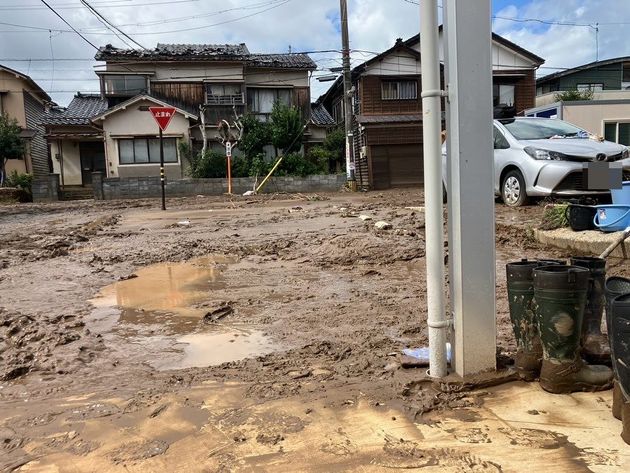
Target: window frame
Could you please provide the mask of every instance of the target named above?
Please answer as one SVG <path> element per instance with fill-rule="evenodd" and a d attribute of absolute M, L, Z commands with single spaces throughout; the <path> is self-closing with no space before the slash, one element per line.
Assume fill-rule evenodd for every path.
<path fill-rule="evenodd" d="M 628 144 L 620 143 L 619 140 L 619 133 L 620 125 L 623 124 L 630 126 L 630 119 L 606 119 L 608 120 L 603 120 L 602 125 L 602 135 L 606 140 L 606 125 L 615 125 L 615 135 L 614 140 L 608 140 L 623 146 L 630 146 L 630 139 Z M 630 136 L 630 130 L 629 133 Z"/>
<path fill-rule="evenodd" d="M 123 138 L 117 138 L 118 160 L 118 164 L 121 166 L 134 166 L 159 165 L 160 163 L 159 150 L 158 152 L 157 161 L 151 161 L 151 151 L 150 140 L 159 140 L 159 138 L 154 136 L 135 136 L 137 137 Z M 164 164 L 179 164 L 179 155 L 177 147 L 177 142 L 178 138 L 174 137 L 164 137 L 165 150 L 166 152 L 166 142 L 174 141 L 175 160 L 169 160 L 165 151 Z M 121 145 L 122 142 L 131 142 L 131 148 L 133 151 L 133 162 L 122 162 Z M 144 141 L 148 161 L 136 162 L 136 141 Z"/>
<path fill-rule="evenodd" d="M 501 105 L 501 87 L 510 87 L 512 90 L 512 104 L 505 104 L 506 106 L 511 107 L 516 107 L 516 83 L 493 83 L 493 97 L 492 95 L 493 107 Z M 495 87 L 496 89 L 497 95 L 495 96 Z M 495 103 L 495 98 L 496 96 L 496 103 Z"/>
<path fill-rule="evenodd" d="M 100 76 L 101 80 L 101 88 L 103 96 L 108 97 L 132 97 L 144 92 L 146 93 L 150 92 L 150 82 L 148 74 L 123 73 L 117 74 L 104 74 Z M 118 91 L 114 90 L 110 91 L 107 90 L 107 81 L 115 79 L 113 78 L 123 78 L 125 86 L 123 91 Z M 130 92 L 127 86 L 127 78 L 142 78 L 144 82 L 144 87 L 141 89 L 132 89 Z"/>
<path fill-rule="evenodd" d="M 268 121 L 272 111 L 267 112 L 263 112 L 259 110 L 254 110 L 253 106 L 254 100 L 253 95 L 259 93 L 260 91 L 273 92 L 275 96 L 273 103 L 281 102 L 279 94 L 285 91 L 288 95 L 288 101 L 287 106 L 293 106 L 293 87 L 259 87 L 253 86 L 251 87 L 247 87 L 246 92 L 246 103 L 247 111 L 253 115 L 264 121 Z M 252 98 L 250 102 L 250 97 Z"/>
<path fill-rule="evenodd" d="M 576 89 L 581 92 L 585 91 L 589 91 L 589 90 L 594 92 L 603 91 L 604 89 L 604 83 L 579 83 L 577 84 L 576 85 Z"/>
<path fill-rule="evenodd" d="M 381 79 L 381 100 L 386 101 L 403 101 L 418 100 L 418 81 L 415 79 L 387 79 Z M 405 83 L 413 84 L 413 97 L 401 98 L 401 84 Z M 385 89 L 386 85 L 391 87 L 391 84 L 397 84 L 396 97 L 385 97 Z"/>
<path fill-rule="evenodd" d="M 231 82 L 204 82 L 205 101 L 206 105 L 245 105 L 246 102 L 244 90 L 244 83 L 238 82 L 239 83 Z M 235 94 L 225 94 L 225 87 L 227 86 L 238 87 L 241 91 Z M 223 94 L 212 94 L 212 86 L 220 86 L 224 89 Z"/>

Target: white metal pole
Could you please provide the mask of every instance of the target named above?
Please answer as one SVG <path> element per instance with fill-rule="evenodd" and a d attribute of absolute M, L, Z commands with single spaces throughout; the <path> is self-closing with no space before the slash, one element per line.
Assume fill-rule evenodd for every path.
<path fill-rule="evenodd" d="M 430 355 L 429 376 L 439 378 L 447 375 L 446 344 L 446 334 L 447 322 L 445 318 L 444 299 L 444 274 L 442 184 L 441 151 L 441 109 L 440 68 L 438 46 L 437 0 L 421 0 L 420 5 L 421 27 L 422 120 L 423 126 L 424 182 L 425 204 L 425 222 L 428 325 Z"/>
<path fill-rule="evenodd" d="M 491 14 L 490 0 L 444 0 L 444 30 L 446 66 L 446 81 L 448 85 L 447 123 L 449 252 L 451 301 L 454 324 L 454 364 L 457 374 L 464 376 L 496 368 L 495 271 L 494 183 L 492 108 Z"/>

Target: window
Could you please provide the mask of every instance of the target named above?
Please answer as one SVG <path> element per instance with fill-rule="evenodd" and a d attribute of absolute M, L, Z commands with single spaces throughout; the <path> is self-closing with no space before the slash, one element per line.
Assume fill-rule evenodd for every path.
<path fill-rule="evenodd" d="M 160 162 L 160 150 L 159 139 L 155 138 L 135 138 L 131 139 L 118 139 L 120 164 L 152 164 Z M 176 138 L 164 138 L 163 146 L 164 152 L 164 161 L 168 163 L 175 163 L 178 161 L 177 157 L 176 142 Z"/>
<path fill-rule="evenodd" d="M 496 126 L 493 126 L 494 140 L 494 149 L 506 149 L 510 148 L 509 144 L 506 139 L 500 131 L 498 130 Z"/>
<path fill-rule="evenodd" d="M 244 104 L 244 99 L 241 84 L 220 84 L 206 83 L 206 103 L 209 104 L 223 105 L 236 104 Z"/>
<path fill-rule="evenodd" d="M 630 63 L 623 63 L 622 70 L 622 83 L 621 88 L 624 90 L 630 89 Z"/>
<path fill-rule="evenodd" d="M 581 84 L 577 84 L 577 90 L 580 91 L 590 91 L 588 90 L 597 91 L 602 91 L 604 87 L 604 83 L 579 83 Z"/>
<path fill-rule="evenodd" d="M 382 82 L 382 100 L 412 100 L 417 99 L 417 80 L 392 81 L 387 80 Z"/>
<path fill-rule="evenodd" d="M 529 140 L 548 139 L 555 136 L 574 137 L 586 133 L 585 131 L 566 122 L 557 119 L 539 118 L 522 118 L 520 119 L 505 119 L 499 120 L 502 124 L 512 135 L 516 140 Z"/>
<path fill-rule="evenodd" d="M 508 106 L 514 106 L 515 89 L 515 85 L 499 84 L 493 84 L 493 106 L 505 105 Z"/>
<path fill-rule="evenodd" d="M 102 78 L 103 90 L 105 95 L 113 95 L 134 96 L 147 91 L 147 77 L 143 75 L 103 75 Z"/>
<path fill-rule="evenodd" d="M 630 146 L 630 122 L 608 122 L 604 124 L 604 137 L 606 140 L 616 142 L 623 145 Z"/>
<path fill-rule="evenodd" d="M 266 121 L 271 113 L 274 103 L 279 102 L 285 105 L 291 105 L 291 89 L 277 89 L 251 88 L 247 88 L 247 103 L 249 111 L 254 114 L 264 121 Z"/>

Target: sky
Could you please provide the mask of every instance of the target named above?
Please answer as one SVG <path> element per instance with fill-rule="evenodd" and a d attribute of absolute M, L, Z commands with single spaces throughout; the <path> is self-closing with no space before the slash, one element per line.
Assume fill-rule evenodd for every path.
<path fill-rule="evenodd" d="M 310 54 L 319 66 L 312 79 L 312 97 L 313 101 L 328 88 L 331 82 L 318 82 L 315 77 L 329 75 L 328 69 L 341 66 L 338 0 L 86 0 L 98 13 L 144 47 L 153 48 L 158 43 L 246 43 L 251 52 L 272 53 L 307 51 L 323 51 Z M 29 75 L 61 105 L 67 105 L 76 91 L 99 92 L 95 74 L 94 47 L 109 44 L 119 47 L 137 47 L 128 38 L 113 33 L 79 0 L 46 0 L 70 25 L 81 32 L 91 45 L 76 34 L 40 0 L 0 0 L 0 63 Z M 539 76 L 600 59 L 630 55 L 630 0 L 493 0 L 493 31 L 546 59 Z M 398 37 L 408 38 L 419 31 L 419 7 L 416 0 L 348 0 L 350 37 L 353 65 L 358 64 L 391 47 Z"/>

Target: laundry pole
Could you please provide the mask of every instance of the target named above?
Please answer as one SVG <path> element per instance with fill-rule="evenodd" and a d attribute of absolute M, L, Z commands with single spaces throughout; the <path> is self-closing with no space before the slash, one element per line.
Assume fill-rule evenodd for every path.
<path fill-rule="evenodd" d="M 441 378 L 447 375 L 446 341 L 447 329 L 444 299 L 444 243 L 442 193 L 441 138 L 441 98 L 443 94 L 440 88 L 440 67 L 438 46 L 437 0 L 424 0 L 420 2 L 422 103 L 425 221 L 427 308 L 427 320 L 430 352 L 429 365 L 429 373 L 431 377 Z"/>
<path fill-rule="evenodd" d="M 495 265 L 494 176 L 492 120 L 492 71 L 491 0 L 443 0 L 445 71 L 448 90 L 447 121 L 447 146 L 449 262 L 450 292 L 454 331 L 453 348 L 454 366 L 457 374 L 464 376 L 496 368 Z"/>

